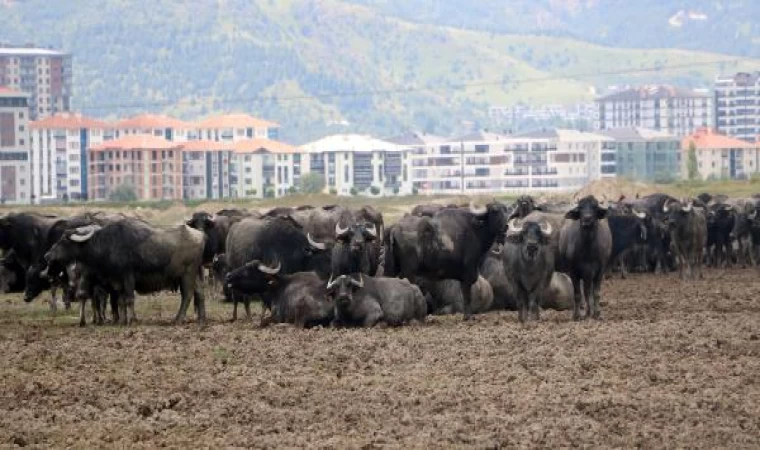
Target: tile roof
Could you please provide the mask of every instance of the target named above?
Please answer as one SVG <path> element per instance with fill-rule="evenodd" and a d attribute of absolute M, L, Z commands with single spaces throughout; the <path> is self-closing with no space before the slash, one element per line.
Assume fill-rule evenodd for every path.
<path fill-rule="evenodd" d="M 234 143 L 230 142 L 222 142 L 206 140 L 192 140 L 180 143 L 183 151 L 209 151 L 234 150 Z"/>
<path fill-rule="evenodd" d="M 297 153 L 298 149 L 295 147 L 285 143 L 273 140 L 265 139 L 250 139 L 234 142 L 234 151 L 238 153 L 254 153 L 262 151 L 271 153 L 286 154 Z"/>
<path fill-rule="evenodd" d="M 59 113 L 30 123 L 30 128 L 35 129 L 108 129 L 114 127 L 110 124 L 103 121 L 87 117 L 77 113 Z"/>
<path fill-rule="evenodd" d="M 91 151 L 114 150 L 125 150 L 138 149 L 157 150 L 180 149 L 182 144 L 169 141 L 160 137 L 156 137 L 151 135 L 128 135 L 117 139 L 108 141 L 96 146 L 90 147 Z"/>
<path fill-rule="evenodd" d="M 115 128 L 120 129 L 151 129 L 164 128 L 185 129 L 189 129 L 193 128 L 192 124 L 175 118 L 164 115 L 142 114 L 121 120 L 115 124 Z"/>
<path fill-rule="evenodd" d="M 223 129 L 230 128 L 234 129 L 251 128 L 278 127 L 277 123 L 256 118 L 246 114 L 228 114 L 209 117 L 196 123 L 196 127 L 200 129 Z"/>
<path fill-rule="evenodd" d="M 709 129 L 701 128 L 692 135 L 685 137 L 682 142 L 682 150 L 687 152 L 692 142 L 696 149 L 721 149 L 744 148 L 759 148 L 760 144 L 752 144 L 748 142 L 721 134 Z"/>
<path fill-rule="evenodd" d="M 597 98 L 597 101 L 631 101 L 649 99 L 676 98 L 710 97 L 709 92 L 701 92 L 668 85 L 646 85 L 627 89 Z"/>

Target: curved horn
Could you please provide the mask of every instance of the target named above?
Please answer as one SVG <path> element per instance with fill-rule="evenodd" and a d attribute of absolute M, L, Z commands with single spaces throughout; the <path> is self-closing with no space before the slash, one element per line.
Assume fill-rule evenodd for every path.
<path fill-rule="evenodd" d="M 552 224 L 546 221 L 540 224 L 540 228 L 542 233 L 547 237 L 551 236 L 552 232 Z"/>
<path fill-rule="evenodd" d="M 487 213 L 487 209 L 486 207 L 476 208 L 471 202 L 469 205 L 469 211 L 473 214 L 477 216 L 481 216 L 486 214 Z"/>
<path fill-rule="evenodd" d="M 352 278 L 350 278 L 350 280 L 351 284 L 352 284 L 358 288 L 363 288 L 364 284 L 362 274 L 361 276 L 361 272 L 359 275 L 359 279 L 358 281 Z"/>
<path fill-rule="evenodd" d="M 310 234 L 311 233 L 307 233 L 307 239 L 310 245 L 315 248 L 320 250 L 324 250 L 327 248 L 327 244 L 318 242 L 314 240 L 313 239 Z"/>
<path fill-rule="evenodd" d="M 755 219 L 757 216 L 757 209 L 754 209 L 749 215 L 748 213 L 748 218 L 753 219 Z"/>
<path fill-rule="evenodd" d="M 331 274 L 326 287 L 327 290 L 331 289 L 342 277 L 342 276 L 337 277 L 339 278 L 333 279 L 333 278 L 332 272 Z"/>
<path fill-rule="evenodd" d="M 258 264 L 258 269 L 262 272 L 266 274 L 274 275 L 279 273 L 281 269 L 281 263 L 278 262 L 277 266 L 273 268 L 267 266 L 262 263 Z"/>
<path fill-rule="evenodd" d="M 507 233 L 510 235 L 518 234 L 522 232 L 522 226 L 518 226 L 517 223 L 517 219 L 513 217 L 508 223 Z"/>
<path fill-rule="evenodd" d="M 84 242 L 90 239 L 94 234 L 94 233 L 100 229 L 100 227 L 95 225 L 88 226 L 82 227 L 76 229 L 74 234 L 70 236 L 71 240 L 75 242 Z M 79 234 L 83 232 L 85 234 Z"/>
<path fill-rule="evenodd" d="M 344 228 L 341 228 L 340 223 L 341 222 L 337 221 L 335 227 L 335 232 L 336 236 L 340 236 L 346 233 L 349 229 L 348 227 Z"/>
<path fill-rule="evenodd" d="M 647 215 L 646 212 L 642 212 L 634 211 L 635 216 L 642 220 L 646 218 Z"/>
<path fill-rule="evenodd" d="M 38 274 L 42 278 L 48 278 L 49 268 L 49 266 L 48 266 Z"/>
<path fill-rule="evenodd" d="M 369 235 L 370 234 L 373 237 L 377 237 L 377 231 L 376 227 L 374 223 L 370 223 L 368 224 L 372 227 L 370 228 L 365 225 L 365 229 Z"/>
<path fill-rule="evenodd" d="M 693 202 L 689 202 L 684 206 L 683 206 L 682 210 L 685 212 L 689 212 L 692 210 L 693 206 Z"/>
<path fill-rule="evenodd" d="M 666 201 L 663 206 L 663 211 L 664 213 L 668 213 L 669 212 L 669 208 L 668 206 L 669 202 L 667 201 Z"/>

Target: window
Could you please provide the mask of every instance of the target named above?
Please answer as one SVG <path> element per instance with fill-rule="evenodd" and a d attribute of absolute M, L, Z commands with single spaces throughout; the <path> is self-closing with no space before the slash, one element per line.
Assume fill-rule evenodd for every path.
<path fill-rule="evenodd" d="M 79 174 L 79 167 L 73 166 L 72 168 L 71 166 L 69 170 L 70 174 Z M 118 164 L 117 166 L 117 171 L 118 169 Z"/>
<path fill-rule="evenodd" d="M 23 132 L 24 131 L 24 127 L 23 125 L 19 125 L 19 132 Z"/>
<path fill-rule="evenodd" d="M 74 162 L 78 161 L 79 159 L 79 155 L 74 154 L 70 154 L 69 157 L 69 161 Z"/>
<path fill-rule="evenodd" d="M 344 182 L 348 183 L 350 179 L 349 165 L 345 165 L 344 168 Z"/>
<path fill-rule="evenodd" d="M 24 146 L 25 144 L 25 140 L 23 139 L 19 139 L 19 144 L 20 146 Z"/>
<path fill-rule="evenodd" d="M 78 180 L 70 180 L 70 186 L 73 187 L 78 187 L 80 185 L 80 181 Z"/>

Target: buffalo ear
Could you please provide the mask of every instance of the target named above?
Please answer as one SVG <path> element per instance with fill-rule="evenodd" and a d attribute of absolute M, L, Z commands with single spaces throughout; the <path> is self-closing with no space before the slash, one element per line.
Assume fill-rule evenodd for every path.
<path fill-rule="evenodd" d="M 578 208 L 576 207 L 567 212 L 565 216 L 566 219 L 575 220 L 579 220 L 580 216 L 580 212 Z"/>
<path fill-rule="evenodd" d="M 598 207 L 596 213 L 597 211 L 597 218 L 600 220 L 606 218 L 609 212 L 609 210 L 608 208 L 604 208 Z"/>

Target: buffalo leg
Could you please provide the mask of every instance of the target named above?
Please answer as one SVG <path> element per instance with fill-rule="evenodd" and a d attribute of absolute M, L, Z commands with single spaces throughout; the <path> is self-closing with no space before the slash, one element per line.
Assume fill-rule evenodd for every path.
<path fill-rule="evenodd" d="M 573 319 L 575 321 L 581 320 L 580 308 L 582 300 L 581 284 L 581 280 L 577 275 L 573 275 L 572 280 L 574 291 Z"/>
<path fill-rule="evenodd" d="M 201 286 L 196 286 L 193 294 L 194 296 L 194 306 L 196 313 L 196 318 L 199 325 L 204 325 L 206 321 L 205 298 L 205 294 Z"/>
<path fill-rule="evenodd" d="M 537 292 L 533 291 L 528 296 L 528 306 L 531 314 L 536 321 L 540 321 L 540 311 Z"/>
<path fill-rule="evenodd" d="M 50 306 L 51 312 L 56 313 L 57 313 L 58 300 L 57 299 L 57 289 L 55 286 L 51 287 L 51 295 Z"/>
<path fill-rule="evenodd" d="M 180 307 L 174 320 L 174 324 L 181 324 L 185 319 L 191 296 L 194 295 L 196 276 L 192 273 L 189 275 L 185 275 L 180 284 L 180 288 L 181 300 Z"/>
<path fill-rule="evenodd" d="M 237 319 L 238 299 L 238 298 L 237 294 L 233 293 L 232 295 L 233 299 L 233 311 L 232 315 L 231 322 L 235 322 Z"/>
<path fill-rule="evenodd" d="M 246 321 L 250 321 L 252 318 L 250 306 L 250 299 L 246 298 L 243 302 L 244 308 L 245 309 Z"/>
<path fill-rule="evenodd" d="M 585 318 L 589 318 L 593 317 L 594 313 L 594 303 L 592 291 L 593 284 L 591 276 L 585 276 L 583 280 L 583 292 L 585 300 L 586 305 Z"/>
<path fill-rule="evenodd" d="M 518 292 L 517 297 L 518 318 L 519 322 L 523 323 L 527 320 L 528 312 L 528 299 L 526 298 L 528 294 L 524 292 Z"/>
<path fill-rule="evenodd" d="M 593 295 L 593 300 L 594 308 L 592 317 L 595 319 L 601 319 L 600 294 L 602 277 L 601 274 L 602 272 L 600 271 L 599 275 L 596 276 L 593 281 L 593 286 L 591 290 Z"/>
<path fill-rule="evenodd" d="M 464 305 L 464 320 L 470 320 L 472 317 L 471 294 L 472 286 L 475 281 L 470 282 L 462 281 L 461 284 L 462 294 Z"/>
<path fill-rule="evenodd" d="M 81 328 L 82 327 L 86 326 L 86 303 L 87 303 L 86 299 L 80 299 L 80 320 L 79 324 Z"/>
<path fill-rule="evenodd" d="M 112 324 L 119 324 L 121 316 L 121 303 L 120 294 L 116 291 L 112 291 L 110 294 L 110 301 L 112 320 Z"/>

